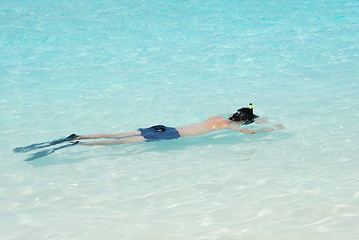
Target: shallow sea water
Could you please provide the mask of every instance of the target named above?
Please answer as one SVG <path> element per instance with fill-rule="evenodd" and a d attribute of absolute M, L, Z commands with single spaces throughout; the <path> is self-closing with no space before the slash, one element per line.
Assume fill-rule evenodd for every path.
<path fill-rule="evenodd" d="M 138 1 L 9 1 L 3 0 L 0 6 L 0 102 L 0 169 L 0 239 L 157 239 L 219 239 L 276 239 L 359 239 L 359 147 L 358 28 L 358 1 L 316 1 L 310 0 L 284 3 L 278 0 L 264 1 Z M 12 153 L 13 148 L 69 135 L 74 132 L 78 134 L 125 132 L 158 124 L 179 126 L 202 121 L 213 115 L 232 112 L 253 101 L 256 114 L 270 119 L 269 125 L 283 123 L 286 128 L 280 131 L 247 136 L 236 132 L 222 131 L 204 136 L 152 143 L 98 147 L 76 147 L 65 149 L 31 162 L 24 161 L 28 155 Z"/>

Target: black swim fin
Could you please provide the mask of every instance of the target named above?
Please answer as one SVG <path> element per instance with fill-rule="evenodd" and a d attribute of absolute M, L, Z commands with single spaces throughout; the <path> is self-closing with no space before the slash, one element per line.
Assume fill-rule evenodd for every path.
<path fill-rule="evenodd" d="M 53 148 L 40 151 L 30 155 L 29 157 L 24 160 L 26 161 L 32 161 L 39 158 L 46 156 L 58 150 L 69 147 L 73 146 L 79 143 L 79 141 L 77 141 L 75 142 L 58 147 Z"/>
<path fill-rule="evenodd" d="M 65 142 L 74 140 L 74 139 L 78 137 L 78 135 L 74 134 L 72 134 L 67 137 L 65 137 L 58 139 L 41 143 L 37 143 L 33 144 L 23 147 L 18 147 L 13 149 L 13 152 L 18 153 L 23 153 L 38 149 L 39 149 L 51 146 Z"/>

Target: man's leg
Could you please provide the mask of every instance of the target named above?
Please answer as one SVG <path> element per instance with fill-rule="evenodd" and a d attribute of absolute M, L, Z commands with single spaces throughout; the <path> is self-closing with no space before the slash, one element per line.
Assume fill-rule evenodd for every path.
<path fill-rule="evenodd" d="M 140 136 L 134 136 L 136 137 L 126 138 L 128 139 L 116 140 L 98 141 L 86 143 L 79 142 L 78 144 L 81 145 L 91 146 L 108 145 L 129 144 L 127 143 L 137 143 L 146 141 L 146 139 L 144 137 Z"/>
<path fill-rule="evenodd" d="M 138 131 L 134 132 L 127 133 L 113 134 L 101 134 L 87 135 L 83 135 L 76 138 L 75 140 L 88 139 L 97 139 L 102 138 L 117 139 L 126 138 L 128 137 L 139 136 L 142 134 Z"/>

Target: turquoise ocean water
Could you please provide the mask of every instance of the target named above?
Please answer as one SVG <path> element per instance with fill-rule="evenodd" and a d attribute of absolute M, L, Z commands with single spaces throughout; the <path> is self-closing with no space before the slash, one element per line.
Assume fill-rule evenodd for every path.
<path fill-rule="evenodd" d="M 0 239 L 87 239 L 157 239 L 215 239 L 318 240 L 359 239 L 359 135 L 358 0 L 301 0 L 297 1 L 217 0 L 202 1 L 198 0 L 100 1 L 0 0 L 0 170 Z M 204 136 L 152 143 L 98 147 L 71 147 L 31 162 L 24 162 L 28 154 L 14 154 L 12 148 L 74 134 L 127 132 L 157 124 L 178 126 L 199 122 L 213 115 L 232 112 L 252 101 L 257 114 L 270 119 L 269 125 L 283 123 L 286 128 L 282 131 L 247 136 L 236 132 L 222 131 Z"/>

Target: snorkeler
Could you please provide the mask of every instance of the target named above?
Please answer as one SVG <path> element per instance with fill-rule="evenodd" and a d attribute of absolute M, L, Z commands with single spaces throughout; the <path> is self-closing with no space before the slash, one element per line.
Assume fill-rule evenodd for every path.
<path fill-rule="evenodd" d="M 268 122 L 268 120 L 264 118 L 259 118 L 257 115 L 253 114 L 253 106 L 250 102 L 249 108 L 241 108 L 228 119 L 224 119 L 220 116 L 216 116 L 209 118 L 203 122 L 195 124 L 179 127 L 169 127 L 161 125 L 153 126 L 149 128 L 139 128 L 138 131 L 128 133 L 112 134 L 106 134 L 84 135 L 78 136 L 72 140 L 93 139 L 98 139 L 102 138 L 109 139 L 117 139 L 115 140 L 107 140 L 91 142 L 78 142 L 79 145 L 85 145 L 89 146 L 100 145 L 112 145 L 155 141 L 177 139 L 182 137 L 203 135 L 221 129 L 228 129 L 241 132 L 247 134 L 254 134 L 260 132 L 266 132 L 284 128 L 282 124 L 279 124 L 272 127 L 258 130 L 251 130 L 244 128 L 242 128 L 238 125 L 247 125 L 254 122 L 259 124 Z"/>
<path fill-rule="evenodd" d="M 84 145 L 88 146 L 103 145 L 112 145 L 155 141 L 177 139 L 181 137 L 204 135 L 221 129 L 228 129 L 241 132 L 245 134 L 255 134 L 261 132 L 267 132 L 284 128 L 282 124 L 278 124 L 272 127 L 256 130 L 248 130 L 250 129 L 240 127 L 240 125 L 247 125 L 253 123 L 266 123 L 269 121 L 264 118 L 259 118 L 257 115 L 253 114 L 253 106 L 250 102 L 249 108 L 242 108 L 237 110 L 237 112 L 227 119 L 220 116 L 216 116 L 209 118 L 203 122 L 195 124 L 179 127 L 169 127 L 162 125 L 158 125 L 147 128 L 139 128 L 136 132 L 114 134 L 77 135 L 72 133 L 70 136 L 46 142 L 33 144 L 23 147 L 16 147 L 13 151 L 17 153 L 23 153 L 39 149 L 46 148 L 50 146 L 66 143 L 65 145 L 44 150 L 31 155 L 24 161 L 31 161 L 50 154 L 58 150 L 76 145 Z M 91 142 L 81 142 L 78 140 L 89 139 L 104 139 L 115 139 L 113 140 L 106 140 Z"/>

